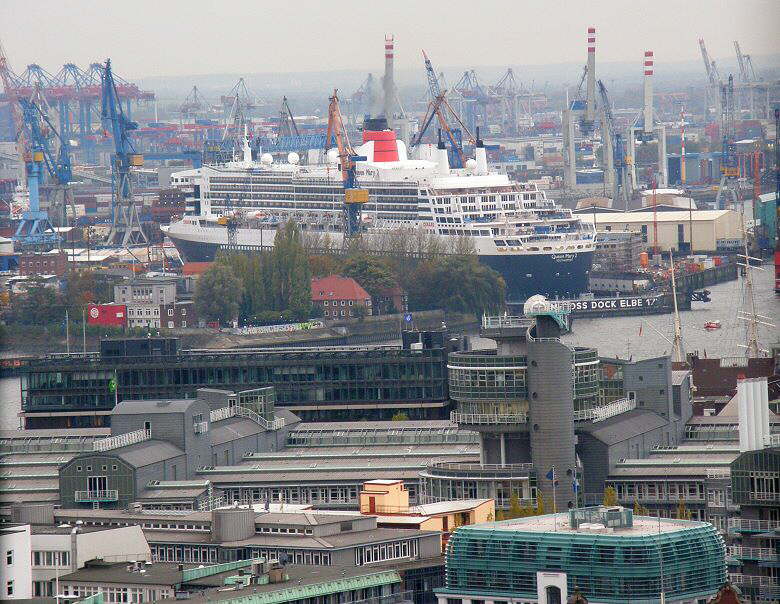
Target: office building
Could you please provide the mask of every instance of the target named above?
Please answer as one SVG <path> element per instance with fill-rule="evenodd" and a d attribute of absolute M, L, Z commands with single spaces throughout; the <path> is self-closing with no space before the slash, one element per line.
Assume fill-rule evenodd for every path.
<path fill-rule="evenodd" d="M 440 604 L 472 604 L 485 601 L 511 601 L 520 604 L 562 604 L 578 593 L 590 602 L 602 604 L 623 604 L 627 602 L 658 602 L 663 591 L 666 603 L 705 604 L 726 582 L 725 546 L 722 539 L 709 523 L 634 516 L 631 510 L 619 507 L 605 508 L 600 506 L 575 509 L 566 512 L 463 527 L 451 537 L 446 557 L 446 585 L 436 593 Z"/>

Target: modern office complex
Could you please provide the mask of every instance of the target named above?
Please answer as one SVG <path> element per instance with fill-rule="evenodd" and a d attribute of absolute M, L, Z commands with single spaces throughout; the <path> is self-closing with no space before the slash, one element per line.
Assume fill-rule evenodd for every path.
<path fill-rule="evenodd" d="M 542 298 L 529 300 L 525 305 L 526 317 L 485 317 L 480 335 L 497 341 L 497 349 L 450 352 L 448 362 L 450 395 L 457 407 L 450 417 L 461 429 L 477 432 L 480 443 L 480 463 L 442 463 L 428 467 L 422 474 L 423 501 L 477 498 L 494 498 L 498 508 L 507 508 L 512 497 L 532 502 L 540 492 L 548 510 L 565 510 L 576 505 L 579 492 L 603 491 L 603 482 L 614 463 L 631 451 L 643 456 L 654 445 L 671 445 L 680 440 L 691 409 L 688 377 L 679 380 L 678 389 L 673 386 L 671 363 L 668 356 L 635 362 L 599 359 L 596 349 L 568 346 L 559 339 L 568 319 L 560 309 Z"/>
<path fill-rule="evenodd" d="M 645 603 L 663 601 L 672 603 L 703 604 L 719 590 L 726 581 L 725 547 L 722 539 L 709 523 L 633 516 L 632 511 L 624 508 L 589 507 L 559 513 L 463 527 L 450 538 L 446 555 L 446 586 L 436 591 L 440 604 L 472 604 L 485 601 L 511 601 L 520 604 L 559 604 L 567 602 L 577 592 L 589 602 L 603 604 Z"/>
<path fill-rule="evenodd" d="M 57 355 L 33 361 L 22 376 L 22 410 L 27 428 L 106 426 L 111 410 L 117 401 L 193 397 L 198 387 L 240 390 L 272 385 L 276 387 L 277 405 L 290 409 L 303 419 L 326 420 L 389 419 L 400 410 L 413 419 L 440 419 L 447 403 L 446 351 L 441 347 L 425 347 L 421 349 L 381 346 L 322 348 L 223 350 L 180 350 L 176 338 L 145 338 L 141 340 L 103 340 L 100 353 Z"/>

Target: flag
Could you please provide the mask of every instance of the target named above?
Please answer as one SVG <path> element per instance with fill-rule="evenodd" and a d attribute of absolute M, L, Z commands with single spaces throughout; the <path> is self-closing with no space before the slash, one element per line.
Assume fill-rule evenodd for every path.
<path fill-rule="evenodd" d="M 578 493 L 579 489 L 579 482 L 577 478 L 575 477 L 572 484 L 572 489 L 575 494 Z"/>
<path fill-rule="evenodd" d="M 108 388 L 109 392 L 113 393 L 116 392 L 118 384 L 116 378 L 114 377 L 113 379 L 112 377 L 108 384 Z"/>
<path fill-rule="evenodd" d="M 554 465 L 546 475 L 546 477 L 547 479 L 552 481 L 555 480 L 555 470 Z"/>

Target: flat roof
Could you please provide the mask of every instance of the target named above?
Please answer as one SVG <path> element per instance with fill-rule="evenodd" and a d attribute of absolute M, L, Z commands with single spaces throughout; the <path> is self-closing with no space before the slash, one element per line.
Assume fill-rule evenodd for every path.
<path fill-rule="evenodd" d="M 627 527 L 615 528 L 613 532 L 605 533 L 597 533 L 572 529 L 569 524 L 569 513 L 557 513 L 509 520 L 461 527 L 461 530 L 479 529 L 514 532 L 553 533 L 578 534 L 588 537 L 600 536 L 609 537 L 631 537 L 648 536 L 676 532 L 707 525 L 708 523 L 695 521 L 664 519 L 645 516 L 633 516 L 633 526 Z"/>
<path fill-rule="evenodd" d="M 691 214 L 688 210 L 673 211 L 673 210 L 660 212 L 643 211 L 612 213 L 602 213 L 598 214 L 595 220 L 596 223 L 640 223 L 652 221 L 656 218 L 658 222 L 689 222 L 691 218 L 697 222 L 717 220 L 732 212 L 731 210 L 697 210 Z M 592 222 L 594 221 L 592 213 L 582 213 L 577 215 L 584 220 Z"/>

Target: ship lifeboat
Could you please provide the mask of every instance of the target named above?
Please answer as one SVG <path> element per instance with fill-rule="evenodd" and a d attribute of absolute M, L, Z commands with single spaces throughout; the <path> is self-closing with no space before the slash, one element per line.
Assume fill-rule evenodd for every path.
<path fill-rule="evenodd" d="M 712 330 L 719 329 L 722 327 L 721 322 L 716 320 L 717 321 L 709 321 L 704 324 L 704 328 L 708 330 Z"/>

